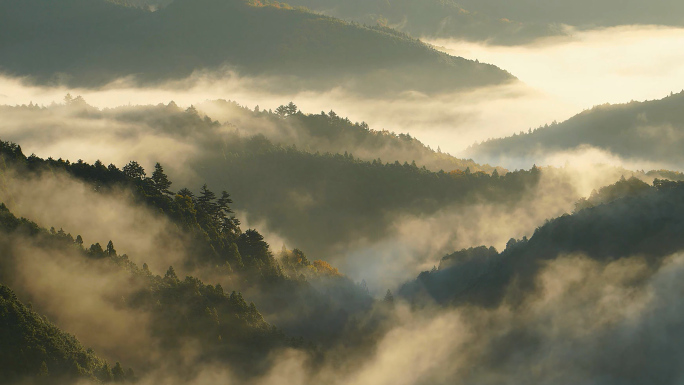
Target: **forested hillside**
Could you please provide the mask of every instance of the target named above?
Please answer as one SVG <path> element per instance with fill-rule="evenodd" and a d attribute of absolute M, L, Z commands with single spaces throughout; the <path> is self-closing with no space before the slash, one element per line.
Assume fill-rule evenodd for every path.
<path fill-rule="evenodd" d="M 354 123 L 332 111 L 315 114 L 303 112 L 292 102 L 280 106 L 273 111 L 260 109 L 252 110 L 232 101 L 216 100 L 202 103 L 194 106 L 201 112 L 216 120 L 233 125 L 243 134 L 253 135 L 262 134 L 276 145 L 295 146 L 302 151 L 339 154 L 348 153 L 365 161 L 382 160 L 386 162 L 415 163 L 420 167 L 425 166 L 428 170 L 437 172 L 441 170 L 445 172 L 470 169 L 471 172 L 483 171 L 491 175 L 495 168 L 500 175 L 505 174 L 506 170 L 500 167 L 494 167 L 487 164 L 481 165 L 469 159 L 460 159 L 443 152 L 439 148 L 431 149 L 409 134 L 392 132 L 387 129 L 370 128 L 365 122 Z"/>
<path fill-rule="evenodd" d="M 530 162 L 558 152 L 581 150 L 591 147 L 606 151 L 629 161 L 639 161 L 662 165 L 666 168 L 681 169 L 684 165 L 684 159 L 681 149 L 684 144 L 684 91 L 659 100 L 613 105 L 608 104 L 594 107 L 575 116 L 562 123 L 556 123 L 504 138 L 490 140 L 473 146 L 465 151 L 466 155 L 481 161 L 486 160 L 497 164 L 504 163 L 508 160 L 521 160 Z"/>
<path fill-rule="evenodd" d="M 116 293 L 134 311 L 155 319 L 152 333 L 159 344 L 171 348 L 183 345 L 185 338 L 198 339 L 207 348 L 208 356 L 196 358 L 203 360 L 229 359 L 244 366 L 241 370 L 258 370 L 261 361 L 243 362 L 253 355 L 263 357 L 269 349 L 290 344 L 280 332 L 270 328 L 253 305 L 247 305 L 240 293 L 225 294 L 220 286 L 206 285 L 197 278 L 177 276 L 176 270 L 215 280 L 244 293 L 259 303 L 267 318 L 277 320 L 280 327 L 294 337 L 316 338 L 318 344 L 336 344 L 352 319 L 339 318 L 341 312 L 349 316 L 369 310 L 373 302 L 367 291 L 322 260 L 309 260 L 301 250 L 297 249 L 273 253 L 261 234 L 254 229 L 242 230 L 238 219 L 232 215 L 230 196 L 225 192 L 217 196 L 204 185 L 196 195 L 186 187 L 173 194 L 169 189 L 172 184 L 159 164 L 149 178 L 137 162 L 131 162 L 120 170 L 113 165 L 106 167 L 100 162 L 93 164 L 24 156 L 19 145 L 3 142 L 1 148 L 5 172 L 10 175 L 16 173 L 23 176 L 6 178 L 3 182 L 3 191 L 24 178 L 48 178 L 55 173 L 65 173 L 91 186 L 103 194 L 123 188 L 132 191 L 136 199 L 172 222 L 176 227 L 172 236 L 182 239 L 187 252 L 179 265 L 169 267 L 163 276 L 153 274 L 143 261 L 141 267 L 132 262 L 127 255 L 118 255 L 112 241 L 104 247 L 98 242 L 86 248 L 80 235 L 75 237 L 61 230 L 42 231 L 35 223 L 17 219 L 4 208 L 3 227 L 9 233 L 25 234 L 28 227 L 31 240 L 9 238 L 9 244 L 28 242 L 57 255 L 76 253 L 81 258 L 86 257 L 109 273 L 123 269 L 132 275 L 127 286 L 140 287 L 138 291 Z M 0 281 L 12 284 L 22 261 L 15 259 L 18 252 L 5 255 Z M 217 326 L 209 328 L 207 317 L 217 318 Z M 197 317 L 189 324 L 181 319 L 192 313 Z M 131 256 L 138 262 L 152 256 Z"/>
<path fill-rule="evenodd" d="M 18 144 L 1 142 L 3 180 L 0 189 L 11 206 L 16 199 L 12 185 L 38 179 L 46 185 L 61 175 L 88 188 L 93 195 L 130 200 L 173 224 L 170 237 L 182 239 L 186 252 L 181 262 L 162 271 L 152 271 L 143 261 L 154 256 L 119 254 L 114 242 L 103 239 L 88 246 L 80 235 L 71 235 L 67 229 L 45 229 L 28 220 L 14 216 L 5 205 L 0 207 L 0 284 L 12 286 L 16 297 L 3 287 L 2 300 L 21 298 L 110 361 L 121 361 L 135 369 L 135 377 L 119 365 L 107 366 L 91 354 L 78 375 L 106 380 L 140 378 L 156 381 L 180 380 L 196 384 L 209 374 L 240 383 L 258 379 L 282 366 L 282 358 L 295 353 L 304 361 L 292 362 L 310 384 L 333 375 L 349 380 L 392 352 L 390 341 L 423 332 L 421 323 L 433 316 L 473 329 L 473 338 L 480 340 L 465 358 L 469 363 L 489 367 L 495 357 L 490 349 L 500 351 L 498 360 L 514 360 L 508 342 L 527 332 L 518 345 L 535 357 L 541 348 L 533 342 L 546 343 L 550 337 L 515 319 L 509 326 L 497 325 L 510 317 L 530 317 L 533 326 L 545 316 L 524 311 L 552 280 L 541 280 L 551 263 L 563 263 L 565 257 L 579 255 L 600 265 L 626 260 L 624 279 L 638 291 L 672 262 L 670 256 L 684 247 L 678 240 L 682 229 L 682 182 L 656 180 L 652 186 L 631 177 L 601 189 L 577 204 L 575 213 L 547 221 L 529 239 L 511 240 L 501 254 L 491 247 L 470 248 L 445 256 L 439 266 L 378 300 L 370 296 L 365 282 L 355 283 L 324 260 L 310 260 L 302 249 L 293 248 L 274 253 L 256 229 L 244 230 L 232 211 L 234 195 L 214 193 L 205 185 L 195 191 L 175 185 L 158 163 L 149 177 L 137 161 L 130 161 L 125 167 L 24 155 Z M 433 206 L 468 198 L 468 189 L 480 189 L 480 199 L 502 200 L 513 206 L 527 197 L 526 186 L 538 183 L 541 169 L 492 176 L 482 173 L 433 173 L 410 166 L 372 164 L 340 155 L 321 156 L 275 146 L 262 137 L 237 138 L 232 141 L 224 159 L 245 157 L 245 163 L 225 169 L 243 169 L 262 161 L 272 178 L 301 161 L 314 165 L 320 156 L 322 169 L 344 174 L 345 167 L 380 181 L 384 174 L 400 181 L 415 178 L 405 198 L 443 191 L 444 196 L 432 195 Z M 17 373 L 34 379 L 71 363 L 55 365 L 53 355 L 42 353 L 34 360 L 39 369 Z M 462 349 L 450 337 L 438 346 L 447 359 Z M 481 381 L 481 371 L 454 374 L 447 371 L 437 374 L 445 378 L 471 377 Z M 8 330 L 19 330 L 33 322 L 9 317 Z M 53 327 L 46 334 L 54 340 L 66 335 Z M 204 121 L 208 127 L 221 127 L 192 113 L 187 119 Z M 493 317 L 476 327 L 463 320 Z M 17 376 L 15 368 L 3 368 L 2 376 Z M 82 349 L 71 337 L 68 352 Z M 498 329 L 500 338 L 489 338 L 489 327 Z M 17 304 L 6 314 L 29 311 Z M 31 342 L 17 342 L 14 346 L 25 351 Z M 266 188 L 252 181 L 253 193 Z M 231 374 L 211 374 L 216 366 Z M 449 197 L 447 191 L 456 191 L 461 198 Z M 643 363 L 645 370 L 652 370 L 652 361 Z M 420 378 L 438 375 L 421 371 Z M 620 268 L 599 267 L 600 272 Z"/>
<path fill-rule="evenodd" d="M 242 0 L 178 0 L 155 12 L 140 8 L 128 7 L 101 0 L 69 0 L 57 2 L 42 0 L 0 3 L 0 41 L 4 54 L 0 59 L 0 69 L 8 75 L 25 76 L 37 83 L 96 87 L 127 76 L 140 85 L 185 78 L 197 71 L 219 71 L 215 75 L 226 76 L 226 70 L 236 71 L 239 75 L 264 77 L 258 84 L 270 90 L 327 89 L 340 86 L 369 95 L 389 95 L 412 90 L 428 93 L 450 92 L 456 89 L 506 83 L 515 80 L 510 74 L 493 66 L 443 54 L 417 40 L 387 28 L 370 28 L 288 7 L 246 2 Z"/>
<path fill-rule="evenodd" d="M 92 379 L 96 379 L 105 382 L 131 382 L 136 379 L 132 370 L 125 371 L 119 362 L 112 366 L 98 357 L 90 350 L 86 350 L 77 339 L 61 330 L 49 321 L 21 303 L 13 291 L 8 287 L 0 284 L 0 382 L 4 384 L 10 383 L 36 380 L 35 383 L 45 384 Z M 7 227 L 5 210 L 2 206 L 3 227 Z"/>
<path fill-rule="evenodd" d="M 284 236 L 295 246 L 318 258 L 330 258 L 333 250 L 354 240 L 378 241 L 392 231 L 395 218 L 407 215 L 430 214 L 451 205 L 463 207 L 471 203 L 485 202 L 505 204 L 518 201 L 536 186 L 540 174 L 533 170 L 507 173 L 442 154 L 426 148 L 413 138 L 369 131 L 363 124 L 353 124 L 332 112 L 324 114 L 249 112 L 240 109 L 234 119 L 235 125 L 223 125 L 199 114 L 195 108 L 181 109 L 174 104 L 143 107 L 120 107 L 101 111 L 88 106 L 76 97 L 69 105 L 46 108 L 30 107 L 6 107 L 4 116 L 11 122 L 33 116 L 39 124 L 21 124 L 10 139 L 20 141 L 26 136 L 35 145 L 48 144 L 42 141 L 51 137 L 81 141 L 91 148 L 90 136 L 101 132 L 87 129 L 95 124 L 106 127 L 105 134 L 118 143 L 131 143 L 121 151 L 131 151 L 131 160 L 136 152 L 146 159 L 166 159 L 160 162 L 178 184 L 200 186 L 206 182 L 212 190 L 229 190 L 236 202 L 234 208 L 247 213 L 251 222 L 261 222 Z M 73 124 L 53 124 L 55 115 L 64 120 L 62 113 L 66 113 Z M 109 144 L 93 143 L 92 151 L 108 151 Z M 432 167 L 449 166 L 456 168 L 436 171 L 427 170 L 425 162 Z M 151 143 L 149 138 L 166 143 L 164 147 L 140 144 Z M 384 153 L 395 158 L 370 158 L 378 147 L 378 155 Z M 31 135 L 35 130 L 41 132 L 41 137 Z M 367 159 L 357 157 L 357 151 Z M 300 221 L 303 216 L 311 220 Z M 148 174 L 153 170 L 147 165 Z M 197 187 L 191 188 L 197 194 Z"/>
<path fill-rule="evenodd" d="M 429 297 L 442 304 L 476 304 L 480 306 L 496 307 L 505 299 L 506 293 L 514 292 L 516 297 L 522 298 L 529 292 L 536 290 L 538 276 L 545 263 L 566 256 L 581 255 L 601 263 L 606 263 L 635 256 L 643 258 L 655 271 L 667 257 L 684 249 L 680 235 L 684 230 L 684 183 L 656 179 L 652 187 L 635 179 L 620 181 L 597 192 L 588 200 L 582 200 L 578 203 L 576 212 L 549 221 L 535 231 L 532 237 L 519 240 L 511 239 L 500 254 L 493 248 L 481 247 L 466 249 L 444 256 L 438 269 L 423 272 L 416 281 L 405 284 L 399 294 L 420 303 Z"/>

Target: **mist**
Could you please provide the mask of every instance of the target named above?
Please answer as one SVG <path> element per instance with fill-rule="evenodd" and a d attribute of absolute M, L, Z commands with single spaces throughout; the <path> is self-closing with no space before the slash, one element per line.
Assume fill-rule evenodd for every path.
<path fill-rule="evenodd" d="M 0 199 L 16 215 L 29 218 L 45 228 L 61 229 L 72 234 L 74 238 L 78 235 L 82 236 L 85 248 L 98 242 L 103 247 L 111 240 L 119 253 L 130 255 L 133 261 L 141 265 L 146 262 L 152 271 L 158 274 L 163 273 L 171 265 L 182 267 L 182 263 L 186 257 L 186 239 L 178 227 L 140 202 L 136 202 L 130 191 L 121 189 L 103 192 L 94 191 L 91 186 L 76 180 L 62 173 L 44 174 L 39 177 L 27 178 L 18 177 L 11 172 L 4 178 Z"/>
<path fill-rule="evenodd" d="M 124 78 L 100 89 L 85 89 L 61 87 L 48 88 L 24 85 L 18 79 L 2 78 L 0 104 L 27 104 L 31 102 L 47 105 L 55 101 L 60 102 L 67 92 L 84 97 L 89 104 L 100 108 L 131 104 L 148 104 L 167 103 L 172 100 L 184 107 L 207 100 L 230 99 L 246 106 L 273 109 L 292 100 L 305 112 L 333 111 L 354 121 L 366 121 L 373 129 L 408 133 L 434 148 L 457 155 L 474 142 L 507 135 L 565 119 L 595 105 L 661 98 L 669 94 L 684 89 L 684 59 L 678 48 L 684 43 L 684 29 L 653 26 L 625 26 L 594 30 L 571 30 L 571 36 L 542 39 L 527 45 L 507 47 L 451 40 L 430 41 L 434 46 L 452 54 L 501 66 L 520 79 L 519 83 L 460 91 L 450 94 L 428 96 L 417 93 L 399 94 L 392 98 L 369 98 L 349 93 L 340 88 L 325 92 L 301 91 L 293 93 L 269 91 L 263 87 L 269 79 L 244 77 L 229 71 L 213 72 L 197 71 L 187 79 L 167 82 L 154 87 L 139 87 Z"/>
<path fill-rule="evenodd" d="M 7 54 L 0 59 L 0 383 L 11 385 L 134 383 L 141 385 L 372 385 L 511 384 L 674 385 L 684 382 L 682 334 L 684 280 L 684 155 L 684 30 L 673 0 L 662 0 L 647 10 L 635 0 L 622 4 L 557 1 L 542 6 L 527 0 L 496 5 L 499 0 L 356 2 L 341 0 L 293 0 L 295 7 L 271 0 L 74 0 L 61 2 L 30 0 L 0 4 L 0 45 Z M 320 14 L 295 6 L 314 5 Z"/>
<path fill-rule="evenodd" d="M 317 143 L 302 140 L 300 130 L 284 121 L 274 122 L 232 109 L 222 109 L 206 102 L 197 106 L 209 114 L 208 119 L 186 113 L 174 106 L 137 106 L 96 109 L 86 106 L 56 106 L 46 109 L 4 108 L 0 112 L 4 117 L 4 138 L 21 143 L 25 152 L 47 157 L 62 157 L 123 166 L 130 160 L 138 160 L 148 171 L 159 160 L 170 175 L 175 191 L 185 186 L 194 189 L 206 182 L 213 189 L 225 189 L 238 198 L 234 204 L 245 228 L 258 228 L 273 247 L 302 248 L 310 257 L 329 261 L 356 282 L 366 281 L 371 294 L 378 296 L 438 264 L 441 257 L 456 250 L 483 245 L 502 249 L 510 238 L 529 236 L 546 220 L 572 211 L 577 200 L 623 176 L 636 175 L 651 184 L 653 177 L 631 171 L 644 163 L 628 163 L 611 156 L 590 156 L 578 152 L 570 163 L 566 155 L 549 162 L 557 168 L 543 169 L 541 181 L 522 199 L 513 204 L 507 201 L 493 202 L 478 197 L 470 204 L 446 204 L 434 212 L 416 212 L 408 206 L 379 214 L 383 218 L 368 218 L 356 225 L 372 226 L 375 234 L 336 235 L 330 230 L 329 244 L 311 238 L 317 223 L 299 227 L 303 231 L 286 234 L 292 224 L 272 220 L 273 209 L 264 211 L 257 199 L 249 204 L 239 199 L 255 195 L 247 188 L 256 186 L 249 175 L 224 178 L 232 172 L 221 167 L 226 149 L 216 149 L 217 143 L 236 141 L 235 135 L 246 137 L 260 132 L 273 139 L 286 138 L 284 144 Z M 154 272 L 163 272 L 170 265 L 179 266 L 185 254 L 182 238 L 175 227 L 136 203 L 122 191 L 105 194 L 90 192 L 86 185 L 57 176 L 12 184 L 7 199 L 9 208 L 47 227 L 63 227 L 74 234 L 81 234 L 87 243 L 106 243 L 111 234 L 117 234 L 113 241 L 118 250 L 130 254 L 136 263 L 147 262 Z M 285 202 L 305 210 L 320 204 L 317 191 L 304 185 L 285 193 Z M 210 123 L 214 116 L 226 125 Z M 523 164 L 508 162 L 517 168 Z M 82 216 L 84 210 L 94 215 Z M 67 193 L 54 195 L 55 190 Z M 357 189 L 349 194 L 361 194 Z M 548 163 L 539 158 L 539 164 Z"/>

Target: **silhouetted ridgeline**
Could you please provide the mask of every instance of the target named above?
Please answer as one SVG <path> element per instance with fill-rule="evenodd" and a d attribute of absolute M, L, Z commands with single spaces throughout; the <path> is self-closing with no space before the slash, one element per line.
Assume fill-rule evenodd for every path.
<path fill-rule="evenodd" d="M 602 105 L 583 112 L 561 123 L 556 123 L 504 138 L 489 140 L 468 149 L 465 153 L 477 159 L 485 159 L 496 163 L 503 162 L 507 159 L 522 159 L 530 162 L 560 151 L 581 151 L 586 147 L 592 147 L 604 150 L 627 160 L 644 161 L 662 164 L 666 167 L 680 169 L 684 167 L 684 155 L 681 150 L 684 145 L 684 91 L 659 100 L 613 105 Z"/>
<path fill-rule="evenodd" d="M 505 250 L 499 253 L 493 248 L 480 247 L 461 251 L 445 256 L 437 270 L 423 272 L 417 280 L 405 284 L 400 291 L 401 295 L 418 303 L 430 297 L 439 303 L 474 304 L 485 306 L 498 306 L 506 294 L 515 293 L 513 300 L 518 301 L 535 289 L 537 276 L 545 262 L 567 255 L 583 255 L 602 263 L 635 256 L 645 258 L 646 262 L 656 268 L 668 256 L 684 249 L 684 241 L 681 236 L 684 231 L 684 182 L 675 182 L 656 179 L 653 186 L 644 186 L 643 182 L 632 179 L 620 181 L 578 204 L 578 211 L 549 221 L 537 229 L 531 239 L 509 240 Z"/>
<path fill-rule="evenodd" d="M 178 0 L 155 12 L 122 6 L 103 0 L 27 0 L 1 2 L 0 7 L 0 43 L 4 53 L 0 59 L 0 69 L 11 75 L 28 76 L 35 82 L 43 84 L 62 82 L 71 85 L 96 87 L 120 78 L 131 76 L 139 83 L 146 84 L 187 77 L 196 70 L 223 70 L 228 67 L 245 76 L 273 77 L 260 82 L 267 89 L 328 89 L 342 85 L 351 90 L 378 95 L 413 90 L 429 93 L 450 92 L 455 89 L 505 83 L 516 79 L 497 67 L 443 54 L 417 40 L 386 30 L 369 28 L 301 10 L 252 5 L 242 0 Z"/>
<path fill-rule="evenodd" d="M 373 25 L 390 26 L 416 37 L 449 38 L 482 41 L 495 44 L 518 44 L 530 42 L 537 38 L 563 34 L 562 28 L 558 25 L 528 21 L 524 23 L 499 17 L 493 17 L 483 12 L 471 12 L 455 1 L 431 0 L 405 0 L 383 1 L 347 0 L 289 0 L 290 4 L 302 6 L 332 16 Z"/>

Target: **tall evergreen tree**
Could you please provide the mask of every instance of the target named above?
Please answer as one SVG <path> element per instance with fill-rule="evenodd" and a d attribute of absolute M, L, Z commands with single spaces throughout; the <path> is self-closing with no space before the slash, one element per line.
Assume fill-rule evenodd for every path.
<path fill-rule="evenodd" d="M 160 193 L 167 194 L 171 194 L 169 189 L 172 184 L 169 180 L 162 167 L 160 163 L 157 162 L 154 167 L 155 169 L 153 173 L 151 178 L 155 185 L 155 186 Z"/>

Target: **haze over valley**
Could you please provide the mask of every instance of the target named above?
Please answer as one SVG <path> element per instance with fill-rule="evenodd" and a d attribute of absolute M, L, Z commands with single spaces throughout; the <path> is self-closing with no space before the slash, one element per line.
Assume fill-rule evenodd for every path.
<path fill-rule="evenodd" d="M 679 302 L 684 251 L 684 53 L 684 6 L 675 1 L 453 1 L 225 0 L 0 0 L 0 385 L 137 383 L 142 384 L 357 385 L 374 384 L 678 384 L 684 376 L 678 326 L 684 321 Z"/>

